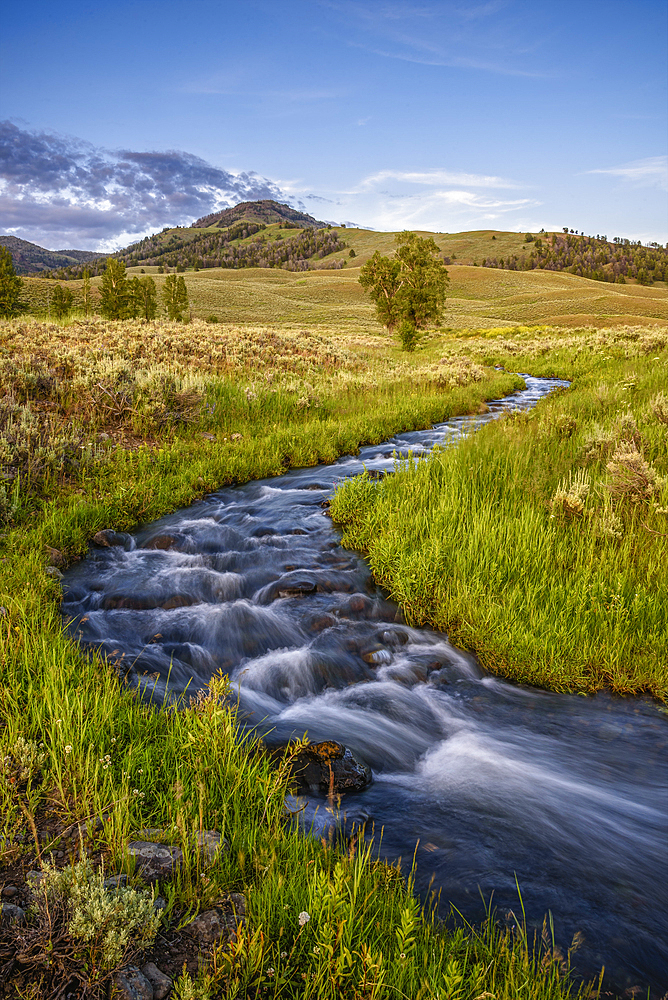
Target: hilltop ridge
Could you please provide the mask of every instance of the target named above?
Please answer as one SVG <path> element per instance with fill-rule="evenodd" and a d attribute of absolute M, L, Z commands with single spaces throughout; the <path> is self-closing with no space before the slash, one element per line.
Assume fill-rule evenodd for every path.
<path fill-rule="evenodd" d="M 191 224 L 191 228 L 226 228 L 241 220 L 260 222 L 266 225 L 274 223 L 288 222 L 300 228 L 309 228 L 318 229 L 325 228 L 327 223 L 317 220 L 312 216 L 292 208 L 286 204 L 267 199 L 257 201 L 243 202 L 233 207 L 202 217 Z"/>

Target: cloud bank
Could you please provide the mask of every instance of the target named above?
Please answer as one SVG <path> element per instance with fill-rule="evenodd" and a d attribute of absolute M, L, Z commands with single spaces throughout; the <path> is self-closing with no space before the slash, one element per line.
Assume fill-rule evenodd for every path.
<path fill-rule="evenodd" d="M 176 149 L 164 152 L 109 151 L 69 136 L 26 130 L 9 121 L 0 122 L 0 217 L 4 231 L 54 249 L 114 249 L 167 225 L 188 224 L 203 215 L 243 201 L 269 198 L 284 201 L 286 196 L 276 184 L 250 171 L 236 174 L 217 168 L 196 156 Z"/>
<path fill-rule="evenodd" d="M 3 231 L 53 249 L 111 250 L 122 247 L 167 225 L 188 225 L 197 218 L 242 201 L 271 198 L 329 220 L 358 219 L 367 227 L 380 230 L 416 229 L 447 232 L 491 228 L 517 229 L 532 228 L 533 210 L 541 204 L 512 179 L 439 167 L 409 170 L 381 169 L 362 177 L 348 190 L 313 190 L 312 180 L 270 180 L 251 172 L 229 173 L 185 151 L 147 152 L 102 149 L 75 138 L 47 132 L 28 131 L 9 121 L 0 122 L 0 217 Z"/>

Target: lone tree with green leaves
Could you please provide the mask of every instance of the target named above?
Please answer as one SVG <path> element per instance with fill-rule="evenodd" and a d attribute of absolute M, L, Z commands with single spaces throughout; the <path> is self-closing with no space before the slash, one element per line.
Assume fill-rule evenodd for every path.
<path fill-rule="evenodd" d="M 188 309 L 189 304 L 187 291 L 185 280 L 182 276 L 175 274 L 171 274 L 166 277 L 162 293 L 162 297 L 170 320 L 181 321 L 183 317 L 183 312 Z"/>
<path fill-rule="evenodd" d="M 109 319 L 122 319 L 127 316 L 130 299 L 130 291 L 123 261 L 109 257 L 106 262 L 106 267 L 102 277 L 100 304 L 100 310 L 103 316 Z"/>
<path fill-rule="evenodd" d="M 397 328 L 404 350 L 414 350 L 420 333 L 429 323 L 439 321 L 446 298 L 446 289 L 449 282 L 448 274 L 437 245 L 432 238 L 422 238 L 411 232 L 404 232 L 396 235 L 397 250 L 394 257 L 383 256 L 377 251 L 361 269 L 359 282 L 368 292 L 376 307 L 377 318 L 392 334 Z"/>
<path fill-rule="evenodd" d="M 7 318 L 17 314 L 20 307 L 20 296 L 23 283 L 21 278 L 16 275 L 12 256 L 8 248 L 0 246 L 0 317 Z"/>

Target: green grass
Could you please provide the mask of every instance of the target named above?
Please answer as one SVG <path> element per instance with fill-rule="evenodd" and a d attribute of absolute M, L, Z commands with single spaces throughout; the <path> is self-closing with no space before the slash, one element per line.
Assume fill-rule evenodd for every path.
<path fill-rule="evenodd" d="M 352 352 L 351 341 L 206 326 L 138 323 L 32 324 L 16 321 L 0 327 L 6 435 L 24 427 L 29 458 L 39 445 L 50 460 L 41 466 L 29 460 L 8 505 L 0 566 L 0 758 L 10 755 L 19 737 L 42 744 L 45 761 L 23 788 L 0 777 L 0 864 L 12 871 L 39 865 L 39 853 L 62 847 L 59 832 L 72 823 L 103 817 L 82 846 L 109 871 L 125 869 L 134 878 L 123 847 L 132 834 L 147 826 L 166 829 L 187 855 L 183 873 L 160 889 L 166 899 L 165 924 L 176 928 L 232 890 L 246 893 L 249 922 L 233 944 L 221 946 L 194 986 L 183 976 L 175 997 L 425 998 L 454 997 L 470 1000 L 487 993 L 501 1000 L 558 1000 L 579 994 L 564 975 L 564 963 L 550 943 L 529 941 L 522 921 L 508 931 L 489 918 L 480 928 L 448 928 L 420 908 L 400 871 L 379 861 L 361 840 L 346 851 L 299 834 L 285 811 L 286 771 L 271 764 L 259 743 L 241 737 L 222 679 L 213 679 L 207 696 L 173 710 L 150 709 L 120 683 L 110 666 L 85 656 L 64 633 L 58 607 L 60 586 L 45 573 L 49 545 L 71 560 L 84 552 L 93 533 L 101 527 L 133 528 L 224 484 L 275 474 L 291 466 L 310 465 L 456 413 L 476 411 L 483 400 L 516 388 L 519 379 L 457 359 L 444 369 L 420 357 L 398 363 L 392 350 Z M 193 830 L 218 829 L 230 845 L 206 871 L 188 846 Z M 82 436 L 87 459 L 74 466 L 58 448 L 63 425 Z M 4 984 L 8 996 L 40 996 L 40 978 L 33 970 L 31 981 Z M 311 918 L 301 929 L 298 917 L 305 910 Z M 190 409 L 183 415 L 183 393 L 187 391 Z M 101 431 L 109 443 L 98 447 Z"/>
<path fill-rule="evenodd" d="M 344 544 L 367 552 L 375 577 L 400 604 L 413 624 L 429 624 L 448 633 L 455 644 L 474 650 L 485 668 L 517 681 L 560 691 L 594 692 L 606 687 L 618 694 L 647 693 L 668 700 L 668 458 L 667 425 L 657 417 L 657 400 L 668 381 L 668 356 L 663 335 L 635 331 L 547 337 L 536 334 L 465 339 L 467 354 L 534 373 L 574 378 L 572 389 L 541 402 L 536 410 L 493 423 L 449 450 L 435 452 L 428 462 L 406 462 L 396 474 L 376 483 L 363 476 L 340 485 L 331 507 L 332 516 L 344 529 Z M 577 474 L 589 485 L 577 498 Z"/>

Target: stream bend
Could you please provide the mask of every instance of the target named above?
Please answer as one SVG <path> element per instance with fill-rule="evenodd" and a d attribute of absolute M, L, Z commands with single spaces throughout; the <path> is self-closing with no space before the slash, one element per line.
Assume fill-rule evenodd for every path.
<path fill-rule="evenodd" d="M 406 626 L 397 607 L 375 586 L 364 558 L 339 547 L 340 536 L 322 506 L 338 481 L 367 469 L 381 473 L 393 469 L 395 456 L 422 455 L 511 410 L 529 408 L 564 381 L 525 377 L 527 389 L 493 402 L 485 416 L 456 418 L 423 431 L 402 434 L 333 463 L 221 490 L 126 537 L 123 545 L 93 550 L 64 576 L 62 610 L 72 636 L 114 658 L 123 652 L 135 684 L 144 674 L 161 700 L 168 676 L 170 693 L 195 692 L 222 668 L 238 689 L 242 716 L 278 743 L 308 731 L 311 740 L 334 739 L 347 745 L 373 769 L 374 781 L 364 792 L 344 797 L 341 806 L 349 822 L 369 819 L 383 833 L 383 854 L 411 860 L 418 839 L 416 888 L 425 893 L 432 876 L 445 904 L 452 902 L 469 921 L 484 915 L 480 892 L 503 914 L 518 907 L 516 873 L 530 925 L 540 928 L 547 909 L 553 912 L 557 941 L 565 951 L 577 930 L 585 939 L 573 962 L 584 975 L 595 975 L 603 964 L 618 990 L 636 985 L 668 990 L 668 953 L 666 723 L 655 706 L 643 700 L 566 696 L 516 686 L 483 673 L 472 656 L 453 647 L 445 635 Z M 302 814 L 318 833 L 335 821 L 324 802 L 312 796 Z"/>

